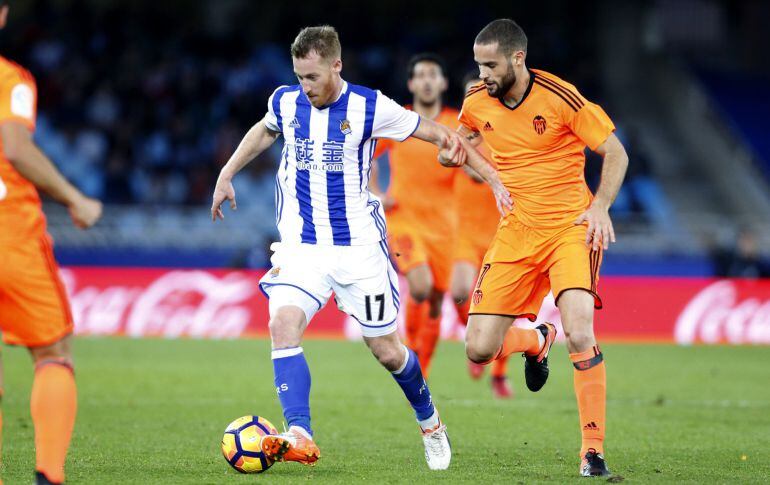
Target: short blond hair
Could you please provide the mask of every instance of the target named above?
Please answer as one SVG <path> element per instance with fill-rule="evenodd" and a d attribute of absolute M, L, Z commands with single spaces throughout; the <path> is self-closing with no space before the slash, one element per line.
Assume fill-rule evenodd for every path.
<path fill-rule="evenodd" d="M 315 52 L 322 58 L 328 60 L 334 60 L 341 57 L 341 46 L 338 34 L 335 28 L 329 25 L 316 26 L 303 28 L 297 36 L 291 46 L 291 53 L 292 57 L 300 59 L 308 56 L 311 52 Z"/>

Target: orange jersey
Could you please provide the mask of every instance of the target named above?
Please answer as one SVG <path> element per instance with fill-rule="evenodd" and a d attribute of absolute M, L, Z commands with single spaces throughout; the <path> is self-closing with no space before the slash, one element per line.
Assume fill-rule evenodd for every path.
<path fill-rule="evenodd" d="M 488 184 L 476 182 L 464 173 L 457 176 L 454 189 L 458 220 L 458 239 L 466 240 L 476 246 L 488 247 L 496 231 L 500 218 L 500 214 L 497 208 L 494 196 Z M 489 161 L 490 157 L 489 150 L 484 143 L 476 147 Z"/>
<path fill-rule="evenodd" d="M 511 191 L 515 205 L 513 214 L 521 223 L 529 227 L 554 228 L 572 223 L 590 204 L 592 196 L 585 182 L 584 173 L 585 160 L 584 151 L 586 146 L 594 150 L 604 142 L 616 128 L 601 107 L 588 101 L 570 84 L 549 73 L 531 69 L 529 86 L 518 105 L 513 108 L 504 105 L 502 100 L 488 95 L 483 82 L 472 88 L 466 96 L 459 119 L 465 127 L 481 134 L 492 152 L 492 159 L 497 165 L 502 183 Z"/>
<path fill-rule="evenodd" d="M 438 237 L 445 236 L 448 228 L 453 233 L 456 226 L 456 216 L 453 196 L 454 180 L 459 171 L 441 166 L 438 161 L 438 148 L 434 145 L 411 137 L 401 143 L 388 140 L 379 140 L 375 158 L 388 150 L 390 158 L 390 183 L 388 194 L 396 200 L 396 206 L 387 213 L 389 224 L 391 220 L 410 224 L 417 228 L 435 232 Z M 434 121 L 455 130 L 459 127 L 458 111 L 450 108 L 444 108 Z"/>
<path fill-rule="evenodd" d="M 45 235 L 45 218 L 42 211 L 39 195 L 34 185 L 19 174 L 5 156 L 0 143 L 0 244 L 37 239 Z M 0 56 L 0 124 L 11 121 L 21 123 L 32 132 L 35 128 L 37 92 L 34 78 L 29 72 L 20 66 Z"/>

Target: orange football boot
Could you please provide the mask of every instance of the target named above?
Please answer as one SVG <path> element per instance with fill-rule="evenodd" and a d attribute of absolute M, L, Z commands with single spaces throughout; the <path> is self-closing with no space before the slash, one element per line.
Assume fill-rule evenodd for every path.
<path fill-rule="evenodd" d="M 294 461 L 306 465 L 314 465 L 316 461 L 320 458 L 320 450 L 308 433 L 303 429 L 297 426 L 291 426 L 288 431 L 275 435 L 267 435 L 262 438 L 261 443 L 261 447 L 267 458 L 276 461 Z"/>

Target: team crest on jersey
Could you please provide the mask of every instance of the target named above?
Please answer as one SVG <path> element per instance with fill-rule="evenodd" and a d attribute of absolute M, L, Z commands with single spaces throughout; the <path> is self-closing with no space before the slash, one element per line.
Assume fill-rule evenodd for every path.
<path fill-rule="evenodd" d="M 274 267 L 270 270 L 270 274 L 269 272 L 271 278 L 276 278 L 280 273 L 281 268 L 279 266 L 278 267 Z"/>
<path fill-rule="evenodd" d="M 487 121 L 483 127 L 483 130 L 486 131 L 494 131 L 494 129 L 489 121 Z"/>
<path fill-rule="evenodd" d="M 348 135 L 352 134 L 351 126 L 349 121 L 350 120 L 344 119 L 340 121 L 340 130 L 343 134 Z"/>
<path fill-rule="evenodd" d="M 541 135 L 546 131 L 547 125 L 546 120 L 540 115 L 538 115 L 534 117 L 533 122 L 533 126 L 535 131 L 540 135 Z"/>
<path fill-rule="evenodd" d="M 296 117 L 294 117 L 288 126 L 295 129 L 300 128 L 300 124 Z"/>

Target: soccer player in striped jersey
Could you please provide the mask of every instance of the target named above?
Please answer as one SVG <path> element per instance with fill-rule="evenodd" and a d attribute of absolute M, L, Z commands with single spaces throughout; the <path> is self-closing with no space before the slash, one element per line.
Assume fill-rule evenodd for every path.
<path fill-rule="evenodd" d="M 341 46 L 336 30 L 329 26 L 303 28 L 290 48 L 298 85 L 278 87 L 269 99 L 267 113 L 246 135 L 219 175 L 213 196 L 212 219 L 223 218 L 221 205 L 228 200 L 232 209 L 236 208 L 232 177 L 283 134 L 284 144 L 276 181 L 276 220 L 282 241 L 273 245 L 272 268 L 259 283 L 269 300 L 272 353 L 276 389 L 289 429 L 283 434 L 266 436 L 261 447 L 271 459 L 314 464 L 321 454 L 313 439 L 309 401 L 310 373 L 301 345 L 303 332 L 315 313 L 323 307 L 334 291 L 338 307 L 359 321 L 365 341 L 378 361 L 389 370 L 414 409 L 422 434 L 427 464 L 432 469 L 447 469 L 452 455 L 445 427 L 435 409 L 415 354 L 401 343 L 395 328 L 400 299 L 396 273 L 389 260 L 385 222 L 380 200 L 368 192 L 371 159 L 378 137 L 402 140 L 412 136 L 439 146 L 443 164 L 451 167 L 465 164 L 464 141 L 454 132 L 401 107 L 380 92 L 342 80 Z M 490 184 L 500 204 L 510 207 L 510 197 L 492 168 L 483 159 L 473 167 Z"/>

